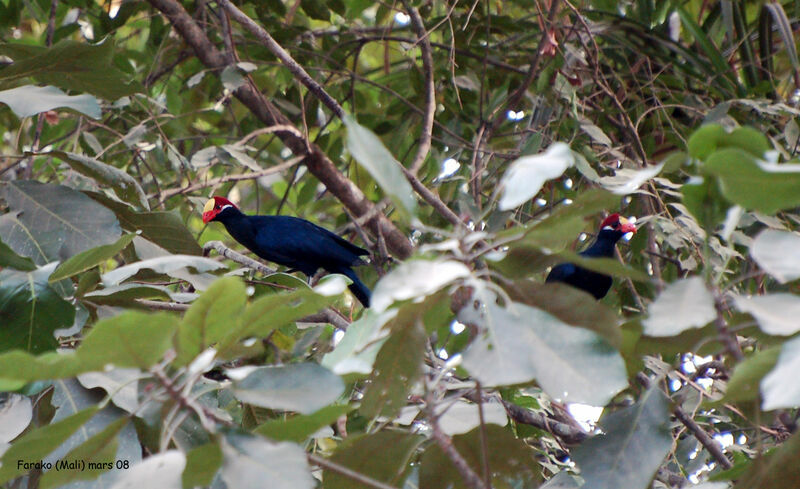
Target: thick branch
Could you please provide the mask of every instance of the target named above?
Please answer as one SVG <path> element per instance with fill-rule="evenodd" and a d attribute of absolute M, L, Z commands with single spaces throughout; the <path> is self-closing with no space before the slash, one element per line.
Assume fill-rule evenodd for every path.
<path fill-rule="evenodd" d="M 530 425 L 553 434 L 567 444 L 576 444 L 587 438 L 588 434 L 569 425 L 549 418 L 545 416 L 502 399 L 503 405 L 510 417 L 519 423 Z"/>
<path fill-rule="evenodd" d="M 298 137 L 295 131 L 278 131 L 276 134 L 295 155 L 304 157 L 303 162 L 311 173 L 324 183 L 330 192 L 335 196 L 356 216 L 364 215 L 372 209 L 373 205 L 358 187 L 340 172 L 333 163 L 319 148 L 304 137 Z M 174 0 L 147 0 L 150 4 L 165 15 L 178 33 L 192 48 L 200 61 L 210 69 L 221 72 L 228 64 L 223 53 L 208 39 L 201 28 L 179 3 Z M 236 89 L 234 94 L 265 126 L 292 126 L 291 122 L 249 82 Z M 412 246 L 407 237 L 382 214 L 366 224 L 374 234 L 383 236 L 392 252 L 403 260 L 412 254 Z"/>

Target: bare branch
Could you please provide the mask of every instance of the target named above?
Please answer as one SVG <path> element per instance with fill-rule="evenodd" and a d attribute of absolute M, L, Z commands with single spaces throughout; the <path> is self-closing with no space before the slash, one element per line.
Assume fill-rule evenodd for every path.
<path fill-rule="evenodd" d="M 309 91 L 321 101 L 341 119 L 345 116 L 344 110 L 335 99 L 328 94 L 321 85 L 320 85 L 293 59 L 289 53 L 280 46 L 269 33 L 227 0 L 218 0 L 218 2 L 228 13 L 231 17 L 239 23 L 255 37 L 286 66 L 296 79 L 309 89 Z"/>
<path fill-rule="evenodd" d="M 419 140 L 419 144 L 416 155 L 410 167 L 410 173 L 416 175 L 426 159 L 431 147 L 432 134 L 435 112 L 435 89 L 433 76 L 434 70 L 431 44 L 418 10 L 412 6 L 408 0 L 402 0 L 408 13 L 413 28 L 417 36 L 421 51 L 425 81 L 425 112 L 423 120 L 423 126 Z"/>

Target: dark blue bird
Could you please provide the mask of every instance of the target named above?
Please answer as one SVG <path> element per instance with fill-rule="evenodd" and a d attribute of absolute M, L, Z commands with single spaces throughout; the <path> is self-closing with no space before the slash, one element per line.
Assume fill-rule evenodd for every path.
<path fill-rule="evenodd" d="M 562 282 L 590 293 L 597 299 L 601 299 L 608 293 L 613 281 L 611 276 L 589 270 L 572 263 L 563 263 L 554 267 L 547 276 L 546 283 L 557 282 Z M 636 227 L 626 219 L 618 214 L 612 214 L 603 221 L 600 230 L 594 243 L 579 254 L 589 258 L 613 258 L 615 251 L 615 245 L 624 234 L 636 232 Z"/>
<path fill-rule="evenodd" d="M 321 268 L 329 272 L 345 275 L 354 282 L 349 286 L 351 291 L 365 307 L 369 307 L 371 293 L 354 272 L 352 267 L 364 263 L 359 256 L 368 255 L 367 251 L 343 239 L 337 235 L 304 219 L 288 216 L 250 216 L 243 214 L 230 200 L 217 196 L 209 200 L 204 207 L 202 217 L 204 223 L 215 221 L 221 222 L 233 238 L 261 258 L 302 272 L 308 276 L 312 276 Z"/>

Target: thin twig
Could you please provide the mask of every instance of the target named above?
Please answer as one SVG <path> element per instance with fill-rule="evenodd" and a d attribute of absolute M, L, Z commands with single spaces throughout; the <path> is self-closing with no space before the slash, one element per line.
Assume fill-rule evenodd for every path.
<path fill-rule="evenodd" d="M 260 262 L 235 251 L 227 247 L 220 241 L 210 241 L 204 244 L 203 251 L 204 256 L 207 256 L 212 249 L 216 251 L 222 256 L 235 262 L 245 266 L 265 275 L 276 274 L 276 270 L 266 266 Z"/>
<path fill-rule="evenodd" d="M 204 182 L 191 185 L 187 187 L 166 190 L 161 195 L 160 204 L 176 195 L 189 193 L 206 188 L 213 187 L 225 183 L 246 180 L 252 180 L 283 171 L 296 165 L 302 160 L 302 157 L 296 157 L 281 164 L 260 171 L 243 174 L 229 175 L 208 180 Z"/>

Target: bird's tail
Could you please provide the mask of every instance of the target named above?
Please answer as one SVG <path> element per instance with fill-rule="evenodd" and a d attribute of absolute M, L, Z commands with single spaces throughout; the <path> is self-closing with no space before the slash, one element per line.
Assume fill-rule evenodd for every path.
<path fill-rule="evenodd" d="M 365 307 L 370 307 L 370 303 L 371 291 L 358 277 L 354 271 L 350 268 L 346 268 L 336 272 L 343 274 L 351 279 L 353 283 L 348 286 L 348 287 L 353 294 L 361 303 Z"/>

